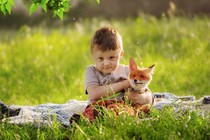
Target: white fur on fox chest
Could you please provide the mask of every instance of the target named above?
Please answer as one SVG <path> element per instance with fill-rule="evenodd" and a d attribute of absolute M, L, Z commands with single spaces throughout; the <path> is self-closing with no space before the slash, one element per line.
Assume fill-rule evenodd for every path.
<path fill-rule="evenodd" d="M 132 101 L 133 104 L 142 104 L 140 105 L 147 104 L 152 104 L 153 100 L 152 102 L 153 97 L 151 96 L 153 96 L 150 90 L 145 91 L 143 94 L 139 94 L 134 91 L 129 91 L 124 94 L 128 97 L 128 99 Z"/>

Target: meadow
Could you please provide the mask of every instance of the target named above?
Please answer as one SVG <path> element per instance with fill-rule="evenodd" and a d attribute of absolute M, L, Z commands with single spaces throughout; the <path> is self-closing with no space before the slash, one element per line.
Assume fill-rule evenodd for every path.
<path fill-rule="evenodd" d="M 122 63 L 127 65 L 130 57 L 134 58 L 140 66 L 145 67 L 155 64 L 156 66 L 152 81 L 149 87 L 152 92 L 168 92 L 179 96 L 184 95 L 193 95 L 198 99 L 206 95 L 210 95 L 210 36 L 209 32 L 210 28 L 210 19 L 206 17 L 196 17 L 189 19 L 181 17 L 173 18 L 169 19 L 165 18 L 157 19 L 154 17 L 142 16 L 134 19 L 130 18 L 122 20 L 117 20 L 93 19 L 77 21 L 67 25 L 54 27 L 40 26 L 29 27 L 25 25 L 16 30 L 10 29 L 0 29 L 0 100 L 7 104 L 30 105 L 35 105 L 49 102 L 58 103 L 64 103 L 71 99 L 83 100 L 87 100 L 87 96 L 84 92 L 84 73 L 85 67 L 93 63 L 90 54 L 90 40 L 95 30 L 103 26 L 110 26 L 116 28 L 122 36 L 125 54 Z M 56 124 L 52 127 L 43 127 L 39 128 L 30 125 L 18 126 L 7 124 L 0 124 L 0 136 L 4 139 L 90 139 L 210 139 L 210 117 L 204 115 L 200 115 L 194 111 L 174 116 L 170 108 L 160 112 L 153 110 L 149 117 L 159 119 L 155 120 L 139 122 L 137 118 L 133 118 L 129 116 L 122 116 L 116 119 L 113 118 L 108 115 L 102 120 L 98 119 L 93 125 L 82 119 L 80 123 L 71 128 L 66 128 Z"/>

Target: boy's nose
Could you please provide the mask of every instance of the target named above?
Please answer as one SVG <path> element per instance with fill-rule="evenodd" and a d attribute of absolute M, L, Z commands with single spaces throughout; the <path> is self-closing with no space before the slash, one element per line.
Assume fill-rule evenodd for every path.
<path fill-rule="evenodd" d="M 104 65 L 109 65 L 111 63 L 107 60 L 104 60 Z"/>

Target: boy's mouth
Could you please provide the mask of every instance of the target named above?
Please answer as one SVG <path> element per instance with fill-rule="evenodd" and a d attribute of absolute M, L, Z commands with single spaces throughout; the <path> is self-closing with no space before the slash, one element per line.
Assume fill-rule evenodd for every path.
<path fill-rule="evenodd" d="M 102 69 L 111 69 L 111 67 L 105 67 Z"/>

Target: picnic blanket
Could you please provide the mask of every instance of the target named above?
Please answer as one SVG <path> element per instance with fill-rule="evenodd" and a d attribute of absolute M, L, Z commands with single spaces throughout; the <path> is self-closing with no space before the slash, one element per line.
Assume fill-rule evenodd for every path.
<path fill-rule="evenodd" d="M 11 117 L 4 120 L 5 121 L 12 124 L 26 124 L 30 123 L 31 124 L 40 126 L 43 125 L 47 125 L 51 126 L 55 121 L 60 123 L 61 124 L 66 126 L 70 126 L 69 119 L 75 114 L 82 114 L 86 108 L 88 104 L 88 101 L 81 101 L 73 99 L 72 99 L 67 102 L 63 104 L 55 104 L 53 103 L 41 104 L 34 106 L 23 106 L 11 105 L 10 107 L 15 109 L 16 108 L 21 108 L 21 110 L 18 116 Z M 175 95 L 170 93 L 165 92 L 163 93 L 153 93 L 155 94 L 159 94 L 164 95 L 164 99 L 158 102 L 153 105 L 152 109 L 156 109 L 161 110 L 164 106 L 168 105 L 169 106 L 173 106 L 175 109 L 175 111 L 186 109 L 185 105 L 181 103 L 182 101 L 179 97 Z M 200 100 L 194 100 L 190 102 L 198 104 L 197 103 L 201 104 L 202 103 L 202 99 L 198 99 Z M 189 107 L 195 107 L 193 106 L 186 106 Z"/>
<path fill-rule="evenodd" d="M 53 123 L 54 122 L 56 121 L 66 126 L 70 126 L 69 120 L 73 114 L 80 114 L 84 111 L 86 107 L 88 102 L 86 101 L 80 101 L 73 99 L 63 104 L 53 104 L 55 103 L 40 104 L 36 106 L 23 106 L 11 105 L 10 107 L 14 109 L 19 108 L 21 108 L 20 112 L 18 116 L 10 117 L 3 121 L 7 121 L 8 123 L 15 124 L 33 124 L 38 126 L 47 125 L 51 126 Z"/>

